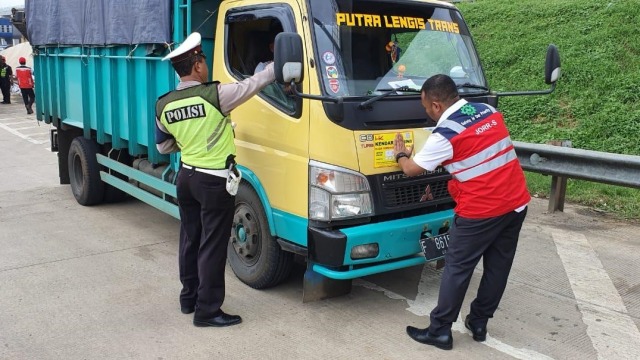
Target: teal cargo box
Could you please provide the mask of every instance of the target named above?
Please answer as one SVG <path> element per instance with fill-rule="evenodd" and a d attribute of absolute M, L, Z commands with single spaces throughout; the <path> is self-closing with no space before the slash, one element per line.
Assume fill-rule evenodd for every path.
<path fill-rule="evenodd" d="M 170 49 L 184 40 L 195 24 L 203 36 L 203 50 L 212 55 L 215 32 L 215 13 L 221 1 L 154 0 L 141 3 L 104 0 L 93 2 L 81 0 L 43 0 L 26 2 L 25 16 L 28 39 L 33 45 L 37 120 L 53 124 L 52 145 L 59 155 L 59 176 L 62 184 L 71 184 L 73 194 L 82 205 L 89 205 L 120 200 L 127 193 L 179 218 L 175 197 L 175 187 L 173 182 L 180 155 L 162 155 L 156 150 L 154 136 L 155 102 L 158 97 L 174 89 L 179 80 L 169 62 L 161 59 Z M 213 64 L 210 55 L 207 60 L 210 69 Z"/>

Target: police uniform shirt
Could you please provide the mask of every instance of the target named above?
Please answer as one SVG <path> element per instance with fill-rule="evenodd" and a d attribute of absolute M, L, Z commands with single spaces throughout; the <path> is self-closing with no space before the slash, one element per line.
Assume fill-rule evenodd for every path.
<path fill-rule="evenodd" d="M 275 81 L 275 77 L 273 64 L 269 64 L 264 70 L 240 82 L 218 85 L 218 95 L 220 108 L 222 115 L 226 116 L 234 109 L 255 95 L 262 89 L 269 84 Z M 169 135 L 167 139 L 155 145 L 159 152 L 165 154 L 180 151 L 174 139 L 166 128 L 156 116 L 156 125 L 159 130 Z M 175 90 L 181 90 L 202 84 L 197 81 L 181 81 Z"/>

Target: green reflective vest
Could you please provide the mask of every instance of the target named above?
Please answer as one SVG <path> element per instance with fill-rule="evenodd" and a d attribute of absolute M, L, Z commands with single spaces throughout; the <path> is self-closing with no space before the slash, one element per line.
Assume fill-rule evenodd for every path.
<path fill-rule="evenodd" d="M 220 110 L 217 87 L 219 82 L 212 82 L 180 90 L 173 91 L 159 98 L 156 104 L 156 114 L 160 121 L 174 138 L 181 151 L 182 162 L 191 166 L 209 169 L 224 169 L 229 155 L 235 155 L 234 136 L 230 118 L 223 115 Z"/>

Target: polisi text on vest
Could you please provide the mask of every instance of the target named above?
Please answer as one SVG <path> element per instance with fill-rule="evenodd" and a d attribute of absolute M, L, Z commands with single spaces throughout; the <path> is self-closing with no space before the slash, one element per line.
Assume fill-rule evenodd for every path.
<path fill-rule="evenodd" d="M 190 105 L 165 112 L 166 121 L 170 124 L 181 121 L 196 118 L 205 117 L 206 113 L 204 108 L 204 104 L 198 104 L 194 105 Z"/>

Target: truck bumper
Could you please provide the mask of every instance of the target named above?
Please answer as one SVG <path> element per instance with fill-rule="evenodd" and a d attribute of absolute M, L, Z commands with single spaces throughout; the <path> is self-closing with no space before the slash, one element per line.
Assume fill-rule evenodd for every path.
<path fill-rule="evenodd" d="M 337 230 L 325 230 L 310 227 L 308 239 L 309 259 L 313 270 L 331 279 L 346 280 L 422 264 L 426 261 L 420 249 L 419 240 L 423 231 L 427 231 L 434 235 L 442 232 L 449 227 L 453 218 L 453 210 L 439 212 L 384 222 L 359 226 Z M 377 255 L 362 259 L 353 259 L 350 254 L 353 247 L 368 244 L 377 244 L 379 250 Z"/>

